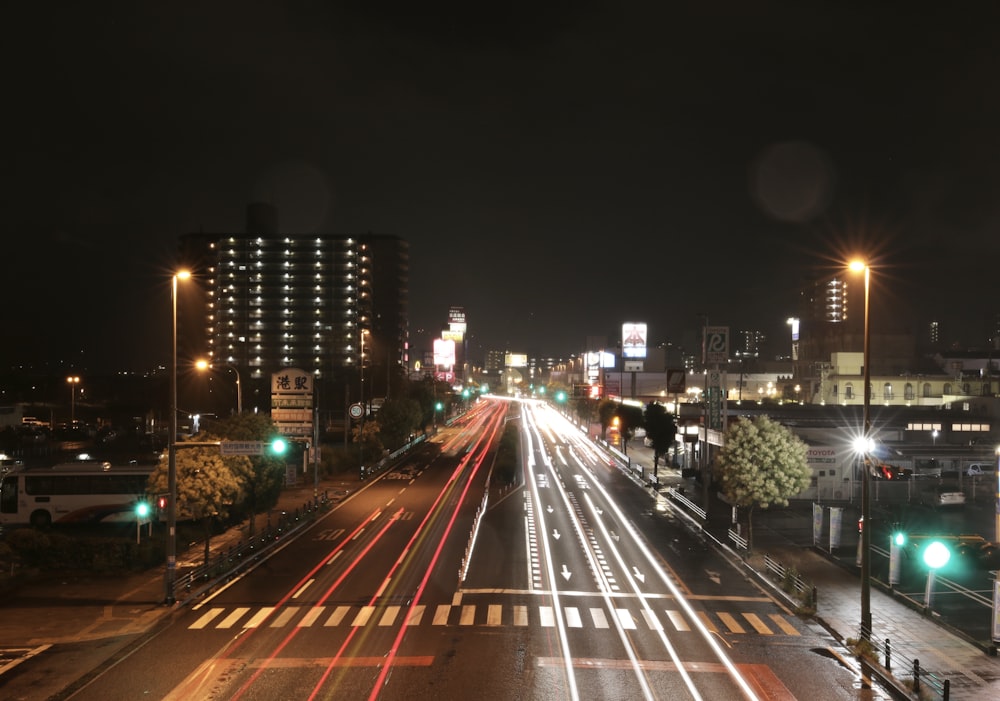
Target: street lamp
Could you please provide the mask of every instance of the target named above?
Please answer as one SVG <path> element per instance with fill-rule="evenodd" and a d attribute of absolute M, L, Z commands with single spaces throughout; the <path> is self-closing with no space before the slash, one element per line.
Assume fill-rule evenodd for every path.
<path fill-rule="evenodd" d="M 70 387 L 71 401 L 71 419 L 70 424 L 72 427 L 75 423 L 75 404 L 76 386 L 80 381 L 80 376 L 68 376 L 66 379 Z"/>
<path fill-rule="evenodd" d="M 235 374 L 236 379 L 237 401 L 237 414 L 242 414 L 242 399 L 241 380 L 239 370 L 233 365 L 226 363 L 220 363 L 218 365 L 232 370 Z M 196 368 L 202 371 L 210 369 L 214 366 L 205 360 L 198 360 L 196 363 Z"/>
<path fill-rule="evenodd" d="M 861 508 L 863 525 L 861 535 L 861 637 L 866 640 L 870 640 L 872 627 L 870 580 L 871 555 L 870 478 L 869 467 L 863 458 Z M 855 260 L 850 263 L 850 270 L 857 272 L 864 271 L 864 290 L 863 372 L 864 391 L 863 398 L 863 444 L 865 452 L 870 450 L 871 431 L 870 410 L 871 389 L 870 384 L 870 267 L 866 261 Z"/>
<path fill-rule="evenodd" d="M 360 380 L 359 400 L 362 410 L 359 426 L 358 440 L 359 450 L 359 461 L 361 478 L 364 479 L 364 432 L 365 416 L 367 412 L 364 402 L 364 363 L 365 353 L 364 349 L 365 341 L 365 335 L 369 332 L 365 329 L 360 329 L 360 336 L 359 376 Z"/>
<path fill-rule="evenodd" d="M 178 280 L 188 280 L 192 274 L 186 270 L 180 270 L 172 276 L 171 300 L 172 304 L 172 349 L 170 391 L 170 432 L 168 440 L 168 485 L 166 562 L 165 581 L 165 603 L 172 606 L 176 601 L 174 589 L 176 577 L 176 527 L 177 473 L 176 469 L 177 403 L 177 356 L 178 352 L 177 335 L 177 300 Z"/>

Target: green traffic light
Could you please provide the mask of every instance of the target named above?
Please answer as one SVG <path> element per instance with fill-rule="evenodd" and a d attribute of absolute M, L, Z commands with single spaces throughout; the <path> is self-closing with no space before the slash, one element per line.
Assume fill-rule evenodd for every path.
<path fill-rule="evenodd" d="M 284 439 L 280 438 L 272 439 L 271 446 L 271 450 L 272 454 L 277 455 L 282 455 L 286 452 L 287 448 L 287 443 Z"/>
<path fill-rule="evenodd" d="M 941 541 L 935 540 L 927 545 L 924 550 L 922 559 L 926 565 L 934 569 L 938 569 L 947 564 L 951 557 L 951 549 Z"/>
<path fill-rule="evenodd" d="M 144 502 L 138 502 L 135 508 L 135 512 L 137 517 L 142 518 L 148 516 L 150 513 L 150 507 L 148 503 Z"/>
<path fill-rule="evenodd" d="M 906 541 L 906 537 L 904 533 L 900 532 L 894 533 L 892 538 L 893 544 L 897 546 L 901 546 L 905 545 Z"/>

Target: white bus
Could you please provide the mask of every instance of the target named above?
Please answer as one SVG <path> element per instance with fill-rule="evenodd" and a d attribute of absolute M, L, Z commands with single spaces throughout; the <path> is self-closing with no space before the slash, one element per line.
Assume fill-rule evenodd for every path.
<path fill-rule="evenodd" d="M 137 503 L 146 499 L 147 482 L 153 468 L 149 466 L 131 467 L 113 467 L 108 463 L 67 463 L 50 468 L 16 469 L 9 471 L 0 478 L 0 524 L 44 527 L 54 524 L 127 522 L 136 518 L 134 509 Z"/>

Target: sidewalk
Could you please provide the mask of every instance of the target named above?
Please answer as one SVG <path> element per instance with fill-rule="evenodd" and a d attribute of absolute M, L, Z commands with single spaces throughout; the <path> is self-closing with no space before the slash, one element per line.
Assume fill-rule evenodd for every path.
<path fill-rule="evenodd" d="M 874 586 L 871 590 L 872 642 L 882 648 L 887 638 L 892 648 L 892 674 L 901 690 L 912 677 L 912 660 L 918 660 L 921 669 L 934 675 L 940 683 L 948 680 L 950 700 L 1000 699 L 1000 657 L 992 656 L 976 645 Z M 763 570 L 764 555 L 796 572 L 817 590 L 815 618 L 840 641 L 859 638 L 861 616 L 860 581 L 856 574 L 813 547 L 797 544 L 786 538 L 757 538 L 770 516 L 775 519 L 775 532 L 792 529 L 800 533 L 809 533 L 811 528 L 808 512 L 790 516 L 788 510 L 770 510 L 758 510 L 754 512 L 755 557 L 746 565 L 756 570 L 763 580 L 774 582 Z M 729 507 L 721 501 L 708 505 L 709 522 L 702 522 L 697 516 L 689 519 L 707 532 L 736 558 L 746 561 L 730 547 L 727 536 L 730 518 Z M 681 477 L 680 471 L 662 467 L 658 469 L 659 492 L 664 492 L 670 487 L 684 487 L 684 495 L 701 508 L 705 508 L 702 486 Z M 628 450 L 633 469 L 648 485 L 652 462 L 652 451 L 632 444 Z M 930 686 L 922 698 L 941 698 L 941 689 Z"/>

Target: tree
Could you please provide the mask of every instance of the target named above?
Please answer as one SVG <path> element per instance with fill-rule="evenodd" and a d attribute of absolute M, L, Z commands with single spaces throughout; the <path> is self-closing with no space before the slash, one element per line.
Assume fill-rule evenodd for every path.
<path fill-rule="evenodd" d="M 378 413 L 376 419 L 379 426 L 379 436 L 385 447 L 391 450 L 396 450 L 409 441 L 411 435 L 420 427 L 421 411 L 419 403 L 414 399 L 404 397 L 397 399 L 387 399 Z"/>
<path fill-rule="evenodd" d="M 192 520 L 201 522 L 205 530 L 204 558 L 207 565 L 210 554 L 210 542 L 212 521 L 217 518 L 222 519 L 227 517 L 231 508 L 242 499 L 242 487 L 237 474 L 249 470 L 249 459 L 245 456 L 222 456 L 217 446 L 203 446 L 186 447 L 180 441 L 176 454 L 177 498 L 175 507 L 178 520 Z M 148 486 L 149 493 L 168 493 L 168 457 L 165 455 L 150 476 Z M 198 442 L 219 440 L 211 435 L 199 434 L 196 438 Z"/>
<path fill-rule="evenodd" d="M 239 506 L 242 512 L 247 514 L 249 521 L 248 536 L 254 537 L 256 515 L 271 508 L 276 505 L 285 479 L 285 458 L 273 456 L 266 450 L 264 455 L 250 457 L 245 461 L 232 461 L 230 464 L 242 488 L 242 499 Z M 262 414 L 244 413 L 226 418 L 213 425 L 213 429 L 228 440 L 239 441 L 260 441 L 266 443 L 279 433 L 271 417 Z"/>
<path fill-rule="evenodd" d="M 805 443 L 784 426 L 763 415 L 751 420 L 743 416 L 726 431 L 724 445 L 718 454 L 712 474 L 720 484 L 722 492 L 733 505 L 747 510 L 748 521 L 747 546 L 752 550 L 752 511 L 756 505 L 765 510 L 772 505 L 787 506 L 789 497 L 794 496 L 809 486 L 812 474 L 806 458 L 807 448 Z"/>
<path fill-rule="evenodd" d="M 616 403 L 615 415 L 619 418 L 619 429 L 621 437 L 623 450 L 627 455 L 627 445 L 634 435 L 636 429 L 643 424 L 643 410 L 641 407 L 622 403 Z"/>
<path fill-rule="evenodd" d="M 677 430 L 673 416 L 668 413 L 665 406 L 652 400 L 645 408 L 643 418 L 647 436 L 652 443 L 654 458 L 653 473 L 656 477 L 659 457 L 667 455 L 668 451 L 675 448 Z"/>
<path fill-rule="evenodd" d="M 599 402 L 597 410 L 601 428 L 601 439 L 606 441 L 607 428 L 610 426 L 618 408 L 618 403 L 612 400 L 604 399 Z"/>

